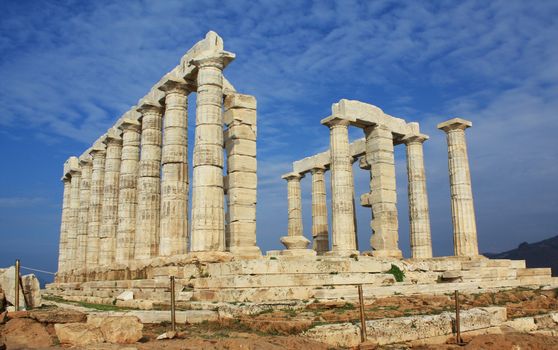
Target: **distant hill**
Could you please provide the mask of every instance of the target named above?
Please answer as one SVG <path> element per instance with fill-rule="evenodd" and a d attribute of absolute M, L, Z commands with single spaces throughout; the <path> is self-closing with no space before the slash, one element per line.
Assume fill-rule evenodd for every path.
<path fill-rule="evenodd" d="M 491 253 L 482 254 L 487 257 L 492 258 L 503 259 L 526 260 L 526 265 L 531 268 L 540 267 L 551 267 L 553 276 L 558 276 L 558 236 L 538 242 L 532 243 L 523 242 L 515 249 L 505 252 L 495 254 Z"/>

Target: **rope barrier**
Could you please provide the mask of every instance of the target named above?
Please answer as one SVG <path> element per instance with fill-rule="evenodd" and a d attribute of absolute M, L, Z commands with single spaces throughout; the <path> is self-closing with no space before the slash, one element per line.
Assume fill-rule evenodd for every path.
<path fill-rule="evenodd" d="M 45 273 L 53 275 L 55 275 L 55 273 L 47 271 L 36 269 L 31 268 L 22 266 L 20 268 L 32 271 L 38 272 Z"/>

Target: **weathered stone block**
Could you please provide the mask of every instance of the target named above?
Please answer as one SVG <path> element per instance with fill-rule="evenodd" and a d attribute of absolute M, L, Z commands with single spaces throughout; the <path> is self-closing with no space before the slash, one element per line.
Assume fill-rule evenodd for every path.
<path fill-rule="evenodd" d="M 225 111 L 232 108 L 236 108 L 257 109 L 257 102 L 255 97 L 251 95 L 239 94 L 237 93 L 226 96 L 224 104 Z"/>
<path fill-rule="evenodd" d="M 228 155 L 242 155 L 256 157 L 257 149 L 256 142 L 249 140 L 233 139 L 226 143 L 225 148 L 226 146 L 226 151 Z"/>
<path fill-rule="evenodd" d="M 257 115 L 256 110 L 249 109 L 245 109 L 231 109 L 227 110 L 224 114 L 224 122 L 227 126 L 231 125 L 235 121 L 237 121 L 246 124 L 252 125 L 256 125 L 257 119 Z"/>
<path fill-rule="evenodd" d="M 257 189 L 257 173 L 233 172 L 228 175 L 228 180 L 229 188 L 232 188 L 233 183 L 235 188 L 240 188 Z"/>
<path fill-rule="evenodd" d="M 236 154 L 234 155 L 230 155 L 227 160 L 228 173 L 237 172 L 257 172 L 257 162 L 256 157 L 244 155 Z"/>
<path fill-rule="evenodd" d="M 233 123 L 229 127 L 225 132 L 225 142 L 235 139 L 242 139 L 256 141 L 257 135 L 256 131 L 256 127 L 247 124 Z"/>

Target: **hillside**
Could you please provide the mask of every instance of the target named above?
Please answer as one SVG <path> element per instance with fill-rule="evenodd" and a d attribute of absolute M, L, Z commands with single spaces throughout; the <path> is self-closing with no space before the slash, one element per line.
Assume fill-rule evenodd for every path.
<path fill-rule="evenodd" d="M 526 260 L 527 267 L 533 268 L 536 267 L 551 267 L 553 276 L 558 276 L 558 236 L 556 236 L 539 242 L 531 243 L 523 242 L 515 249 L 500 253 L 485 253 L 484 255 L 491 258 L 522 260 Z"/>

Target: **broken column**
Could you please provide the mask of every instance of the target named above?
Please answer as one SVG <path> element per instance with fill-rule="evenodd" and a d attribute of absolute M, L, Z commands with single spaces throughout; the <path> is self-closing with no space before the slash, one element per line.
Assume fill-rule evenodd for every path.
<path fill-rule="evenodd" d="M 371 243 L 373 256 L 402 258 L 402 254 L 398 246 L 398 225 L 397 208 L 396 204 L 397 200 L 395 170 L 393 138 L 392 132 L 386 127 L 382 125 L 368 126 L 364 130 L 366 138 L 366 163 L 370 164 L 371 170 L 370 192 L 368 195 L 368 204 L 372 209 L 372 217 L 371 226 L 372 230 Z"/>
<path fill-rule="evenodd" d="M 356 246 L 353 196 L 354 190 L 352 184 L 353 184 L 351 160 L 348 132 L 349 121 L 332 116 L 322 120 L 322 123 L 330 128 L 331 176 L 332 229 L 332 248 L 329 254 L 347 256 L 358 253 Z"/>
<path fill-rule="evenodd" d="M 450 179 L 450 189 L 451 199 L 452 219 L 454 234 L 454 254 L 457 256 L 479 256 L 478 249 L 477 234 L 473 198 L 466 141 L 465 136 L 465 129 L 472 126 L 472 122 L 459 118 L 454 118 L 445 122 L 438 124 L 438 128 L 447 133 L 448 153 L 448 163 Z"/>
<path fill-rule="evenodd" d="M 175 78 L 166 81 L 160 88 L 165 94 L 165 112 L 163 122 L 162 170 L 161 189 L 161 199 L 159 256 L 171 256 L 179 254 L 185 254 L 187 250 L 188 204 L 188 116 L 187 112 L 188 106 L 188 90 L 185 80 Z"/>
<path fill-rule="evenodd" d="M 227 154 L 227 187 L 228 205 L 227 226 L 228 250 L 235 255 L 244 258 L 255 258 L 261 256 L 261 252 L 256 243 L 256 213 L 257 191 L 257 170 L 256 149 L 257 127 L 256 100 L 253 96 L 234 93 L 225 97 L 225 106 L 224 123 L 228 128 L 225 132 L 225 146 Z"/>
<path fill-rule="evenodd" d="M 403 140 L 406 145 L 408 185 L 409 220 L 410 224 L 410 236 L 411 258 L 432 258 L 432 248 L 430 227 L 429 208 L 426 184 L 426 178 L 424 165 L 423 146 L 423 142 L 427 140 L 428 136 L 420 134 L 404 136 Z"/>
<path fill-rule="evenodd" d="M 137 197 L 137 188 L 138 166 L 140 155 L 140 138 L 141 124 L 134 118 L 125 118 L 118 127 L 122 130 L 122 150 L 119 185 L 118 214 L 118 223 L 116 243 L 116 249 L 115 262 L 125 264 L 134 259 L 134 243 L 136 223 Z"/>
<path fill-rule="evenodd" d="M 327 210 L 326 185 L 325 184 L 325 167 L 316 167 L 311 170 L 312 178 L 312 226 L 313 248 L 317 253 L 318 255 L 322 255 L 329 250 L 328 225 Z"/>
<path fill-rule="evenodd" d="M 303 234 L 302 209 L 302 203 L 300 181 L 303 175 L 295 172 L 291 172 L 282 176 L 283 179 L 287 180 L 288 198 L 288 236 L 281 237 L 281 241 L 287 249 L 282 251 L 281 254 L 286 255 L 315 255 L 316 251 L 307 248 L 310 242 Z"/>
<path fill-rule="evenodd" d="M 159 232 L 160 226 L 160 183 L 161 161 L 162 126 L 162 107 L 155 101 L 147 101 L 141 104 L 138 110 L 141 114 L 141 123 L 142 127 L 141 138 L 141 147 L 137 188 L 137 198 L 138 202 L 136 214 L 137 218 L 135 238 L 135 244 L 134 259 L 148 259 L 158 255 Z"/>
<path fill-rule="evenodd" d="M 90 198 L 92 163 L 91 156 L 88 154 L 84 154 L 79 158 L 79 162 L 82 173 L 80 187 L 80 203 L 78 223 L 76 243 L 76 258 L 75 260 L 76 268 L 85 268 L 86 264 L 87 241 L 88 221 Z"/>
<path fill-rule="evenodd" d="M 105 138 L 101 138 L 92 148 L 90 152 L 92 159 L 92 170 L 90 196 L 87 242 L 87 253 L 86 260 L 87 268 L 95 268 L 99 262 L 99 234 L 102 216 L 101 215 L 104 189 L 105 159 L 106 161 L 106 146 L 101 142 Z"/>
<path fill-rule="evenodd" d="M 225 247 L 224 226 L 225 222 L 223 170 L 224 162 L 223 117 L 222 113 L 223 103 L 223 69 L 235 56 L 216 47 L 216 52 L 210 52 L 207 56 L 198 58 L 192 62 L 198 67 L 197 80 L 196 117 L 195 142 L 193 156 L 193 175 L 191 221 L 191 252 L 208 251 L 223 251 Z"/>
<path fill-rule="evenodd" d="M 116 237 L 118 222 L 118 207 L 119 185 L 122 145 L 122 140 L 119 129 L 110 129 L 104 142 L 106 145 L 106 155 L 103 198 L 101 215 L 102 219 L 99 235 L 99 265 L 104 266 L 109 266 L 115 261 Z"/>

